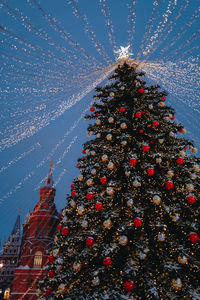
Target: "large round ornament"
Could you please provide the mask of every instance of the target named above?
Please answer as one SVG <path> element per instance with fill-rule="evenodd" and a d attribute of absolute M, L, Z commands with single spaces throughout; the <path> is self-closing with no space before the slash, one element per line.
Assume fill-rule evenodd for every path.
<path fill-rule="evenodd" d="M 131 158 L 130 161 L 131 166 L 132 166 L 136 165 L 137 161 L 137 159 L 133 158 Z"/>
<path fill-rule="evenodd" d="M 123 235 L 119 237 L 119 244 L 123 246 L 127 245 L 128 241 L 128 240 L 127 236 Z"/>
<path fill-rule="evenodd" d="M 161 145 L 162 143 L 163 145 L 164 139 L 158 139 L 158 141 Z"/>
<path fill-rule="evenodd" d="M 191 232 L 189 235 L 189 240 L 194 243 L 198 242 L 199 238 L 198 234 L 194 232 Z"/>
<path fill-rule="evenodd" d="M 86 197 L 87 197 L 88 200 L 92 200 L 94 198 L 94 194 L 92 193 L 88 193 Z"/>
<path fill-rule="evenodd" d="M 75 262 L 73 265 L 73 267 L 74 271 L 78 272 L 81 268 L 81 264 L 79 262 Z"/>
<path fill-rule="evenodd" d="M 167 173 L 167 175 L 170 179 L 171 178 L 174 176 L 174 172 L 171 170 L 170 169 Z"/>
<path fill-rule="evenodd" d="M 158 241 L 162 241 L 161 242 L 165 241 L 165 234 L 163 233 L 158 233 L 157 237 Z"/>
<path fill-rule="evenodd" d="M 191 173 L 193 174 L 190 174 L 190 178 L 193 180 L 196 180 L 197 176 L 195 173 Z"/>
<path fill-rule="evenodd" d="M 87 228 L 88 224 L 88 221 L 87 220 L 83 220 L 81 224 L 81 225 L 83 228 Z"/>
<path fill-rule="evenodd" d="M 85 211 L 85 210 L 84 206 L 81 205 L 77 207 L 77 212 L 79 215 L 83 215 Z"/>
<path fill-rule="evenodd" d="M 134 283 L 131 281 L 126 281 L 124 285 L 124 287 L 128 292 L 132 291 L 135 287 Z"/>
<path fill-rule="evenodd" d="M 111 187 L 107 187 L 106 189 L 106 193 L 109 195 L 113 195 L 114 193 L 114 189 Z"/>
<path fill-rule="evenodd" d="M 104 177 L 100 179 L 101 184 L 103 184 L 103 185 L 107 184 L 107 179 L 108 178 Z"/>
<path fill-rule="evenodd" d="M 112 263 L 111 258 L 109 257 L 105 257 L 103 261 L 103 265 L 107 267 L 109 267 Z"/>
<path fill-rule="evenodd" d="M 173 289 L 175 289 L 177 291 L 181 289 L 182 287 L 182 282 L 180 278 L 176 278 L 178 279 L 172 279 L 172 283 L 171 284 Z"/>
<path fill-rule="evenodd" d="M 156 171 L 152 168 L 148 168 L 150 169 L 147 169 L 147 172 L 148 176 L 153 176 L 155 172 Z"/>
<path fill-rule="evenodd" d="M 103 207 L 102 203 L 98 202 L 95 204 L 95 208 L 97 211 L 101 211 L 103 208 Z"/>
<path fill-rule="evenodd" d="M 113 162 L 110 161 L 107 166 L 108 169 L 110 170 L 114 169 L 114 165 Z"/>
<path fill-rule="evenodd" d="M 183 255 L 179 255 L 178 258 L 178 262 L 181 264 L 187 264 L 188 263 L 188 259 L 187 256 Z"/>
<path fill-rule="evenodd" d="M 194 204 L 196 201 L 196 197 L 192 195 L 189 196 L 185 199 L 189 202 L 187 203 Z"/>
<path fill-rule="evenodd" d="M 137 228 L 137 227 L 141 227 L 142 225 L 142 219 L 138 218 L 135 218 L 133 221 L 134 226 Z"/>
<path fill-rule="evenodd" d="M 162 100 L 160 103 L 160 107 L 164 107 L 165 105 L 165 104 Z"/>
<path fill-rule="evenodd" d="M 110 229 L 112 226 L 112 221 L 109 219 L 108 219 L 103 222 L 103 226 L 108 229 Z"/>
<path fill-rule="evenodd" d="M 99 132 L 96 136 L 97 138 L 101 138 L 101 134 Z"/>
<path fill-rule="evenodd" d="M 93 183 L 93 179 L 88 179 L 86 182 L 86 183 L 88 186 L 92 186 L 94 182 Z"/>
<path fill-rule="evenodd" d="M 162 158 L 161 157 L 157 157 L 156 159 L 156 163 L 161 163 L 162 162 Z"/>
<path fill-rule="evenodd" d="M 53 250 L 52 253 L 54 257 L 57 257 L 59 254 L 59 248 L 57 248 Z"/>
<path fill-rule="evenodd" d="M 153 199 L 153 203 L 156 205 L 159 205 L 161 201 L 161 200 L 160 196 L 156 195 L 154 195 L 152 201 Z"/>
<path fill-rule="evenodd" d="M 165 187 L 169 190 L 174 188 L 174 185 L 172 181 L 168 181 L 165 183 Z"/>
<path fill-rule="evenodd" d="M 78 177 L 79 182 L 80 181 L 83 181 L 84 177 L 81 173 Z"/>
<path fill-rule="evenodd" d="M 69 229 L 66 227 L 65 226 L 62 230 L 62 235 L 66 236 L 67 235 L 69 234 Z"/>
<path fill-rule="evenodd" d="M 100 280 L 98 276 L 96 277 L 94 277 L 92 281 L 92 285 L 94 286 L 98 286 L 100 284 Z"/>
<path fill-rule="evenodd" d="M 184 161 L 182 157 L 179 157 L 176 161 L 178 165 L 184 164 L 183 163 Z"/>
<path fill-rule="evenodd" d="M 138 254 L 139 258 L 142 260 L 146 259 L 147 256 L 146 253 L 144 253 L 140 251 Z"/>
<path fill-rule="evenodd" d="M 144 152 L 148 152 L 150 148 L 148 144 L 144 144 L 142 148 L 142 149 Z"/>
<path fill-rule="evenodd" d="M 108 121 L 110 124 L 114 123 L 114 118 L 113 117 L 109 117 L 108 120 Z"/>
<path fill-rule="evenodd" d="M 120 128 L 122 129 L 126 129 L 127 127 L 127 125 L 124 121 L 122 124 L 121 122 Z"/>
<path fill-rule="evenodd" d="M 92 175 L 96 175 L 96 169 L 92 169 L 91 172 Z"/>
<path fill-rule="evenodd" d="M 191 192 L 194 190 L 194 185 L 192 184 L 186 184 L 186 189 Z"/>
<path fill-rule="evenodd" d="M 192 152 L 195 154 L 198 152 L 198 149 L 194 147 L 193 146 Z"/>
<path fill-rule="evenodd" d="M 158 127 L 159 123 L 158 121 L 153 121 L 152 126 L 154 127 Z"/>
<path fill-rule="evenodd" d="M 112 97 L 116 96 L 115 95 L 115 93 L 114 92 L 110 92 L 109 96 Z"/>
<path fill-rule="evenodd" d="M 112 140 L 112 134 L 107 134 L 106 137 L 107 140 L 110 141 Z"/>
<path fill-rule="evenodd" d="M 127 141 L 126 140 L 122 140 L 121 143 L 122 146 L 126 146 L 127 145 Z"/>
<path fill-rule="evenodd" d="M 66 285 L 64 284 L 60 284 L 58 287 L 57 292 L 60 294 L 64 294 L 66 289 Z"/>
<path fill-rule="evenodd" d="M 136 187 L 140 187 L 141 185 L 141 184 L 136 178 L 133 182 L 133 186 Z"/>
<path fill-rule="evenodd" d="M 92 237 L 88 237 L 87 239 L 86 237 L 86 245 L 90 247 L 91 245 L 92 247 L 94 243 L 94 239 Z"/>
<path fill-rule="evenodd" d="M 130 207 L 132 207 L 133 203 L 133 199 L 129 199 L 127 202 L 127 206 Z"/>
<path fill-rule="evenodd" d="M 103 162 L 107 161 L 108 159 L 108 157 L 105 153 L 101 158 Z"/>
<path fill-rule="evenodd" d="M 96 125 L 101 125 L 101 120 L 99 119 L 96 120 Z"/>
<path fill-rule="evenodd" d="M 135 117 L 137 118 L 141 118 L 142 114 L 141 112 L 136 112 Z"/>
<path fill-rule="evenodd" d="M 198 173 L 200 170 L 200 166 L 198 165 L 194 165 L 193 168 L 196 173 Z"/>
<path fill-rule="evenodd" d="M 181 157 L 185 157 L 186 154 L 184 150 L 181 150 L 179 153 L 179 154 Z"/>

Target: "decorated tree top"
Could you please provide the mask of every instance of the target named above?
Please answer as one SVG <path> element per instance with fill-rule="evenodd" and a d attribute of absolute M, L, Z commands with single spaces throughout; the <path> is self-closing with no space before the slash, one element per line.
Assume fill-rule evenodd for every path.
<path fill-rule="evenodd" d="M 68 198 L 68 204 L 62 213 L 63 217 L 59 225 L 54 247 L 49 259 L 48 274 L 44 281 L 39 284 L 39 293 L 41 298 L 54 299 L 188 299 L 200 294 L 198 281 L 200 249 L 199 240 L 199 193 L 200 189 L 199 170 L 199 158 L 193 155 L 188 155 L 188 148 L 194 153 L 198 152 L 193 143 L 179 136 L 186 132 L 183 126 L 174 121 L 174 110 L 169 106 L 165 105 L 167 93 L 159 90 L 159 86 L 149 86 L 141 79 L 144 74 L 136 71 L 136 67 L 125 64 L 118 67 L 110 78 L 113 83 L 102 88 L 98 87 L 95 102 L 91 108 L 87 119 L 97 119 L 88 128 L 88 136 L 95 137 L 84 144 L 83 157 L 79 158 L 77 166 L 80 170 L 80 174 L 71 186 L 71 194 Z"/>

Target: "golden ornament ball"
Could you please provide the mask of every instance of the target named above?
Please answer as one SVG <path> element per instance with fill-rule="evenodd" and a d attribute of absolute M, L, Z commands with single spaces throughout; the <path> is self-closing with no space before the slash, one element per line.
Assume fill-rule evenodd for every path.
<path fill-rule="evenodd" d="M 103 222 L 103 226 L 108 229 L 110 229 L 112 226 L 112 221 L 109 219 L 108 219 Z"/>
<path fill-rule="evenodd" d="M 94 100 L 98 100 L 100 98 L 98 96 L 94 96 L 93 98 Z"/>
<path fill-rule="evenodd" d="M 188 263 L 188 259 L 187 256 L 183 255 L 179 255 L 178 258 L 178 262 L 181 264 L 187 264 Z"/>
<path fill-rule="evenodd" d="M 97 119 L 96 121 L 96 125 L 101 125 L 101 120 Z"/>
<path fill-rule="evenodd" d="M 181 150 L 179 153 L 179 154 L 181 157 L 185 157 L 186 154 L 185 151 Z"/>
<path fill-rule="evenodd" d="M 83 228 L 87 228 L 88 224 L 88 221 L 87 220 L 83 220 L 81 224 L 81 225 Z"/>
<path fill-rule="evenodd" d="M 114 123 L 114 118 L 112 117 L 110 117 L 109 116 L 108 121 L 110 124 L 113 123 Z"/>
<path fill-rule="evenodd" d="M 88 186 L 92 186 L 94 184 L 93 179 L 88 179 L 86 182 L 86 183 Z"/>
<path fill-rule="evenodd" d="M 127 141 L 126 140 L 122 140 L 124 141 L 121 141 L 121 145 L 126 146 L 127 145 Z"/>
<path fill-rule="evenodd" d="M 101 158 L 103 162 L 107 161 L 108 159 L 108 157 L 105 153 Z"/>
<path fill-rule="evenodd" d="M 83 215 L 85 211 L 85 208 L 81 205 L 77 207 L 77 212 L 79 215 Z"/>
<path fill-rule="evenodd" d="M 159 158 L 156 158 L 156 163 L 161 163 L 162 162 L 162 158 L 161 157 L 157 157 Z"/>
<path fill-rule="evenodd" d="M 146 253 L 140 252 L 139 251 L 138 255 L 141 260 L 142 260 L 146 259 L 146 255 L 147 257 Z"/>
<path fill-rule="evenodd" d="M 66 289 L 66 285 L 64 284 L 60 284 L 58 287 L 57 292 L 61 294 L 63 294 L 64 293 Z"/>
<path fill-rule="evenodd" d="M 162 241 L 160 242 L 165 241 L 165 234 L 163 233 L 159 233 L 157 237 L 159 242 L 160 241 Z"/>
<path fill-rule="evenodd" d="M 197 148 L 193 148 L 192 151 L 195 155 L 198 151 L 198 149 Z"/>
<path fill-rule="evenodd" d="M 153 109 L 153 105 L 151 104 L 148 106 L 151 111 Z"/>
<path fill-rule="evenodd" d="M 93 149 L 93 151 L 91 151 L 91 155 L 94 155 L 92 156 L 96 155 L 96 153 Z"/>
<path fill-rule="evenodd" d="M 111 170 L 115 167 L 114 166 L 113 162 L 110 161 L 107 166 L 108 169 Z"/>
<path fill-rule="evenodd" d="M 171 170 L 170 169 L 167 173 L 167 176 L 171 178 L 172 177 L 174 176 L 174 172 Z"/>
<path fill-rule="evenodd" d="M 154 204 L 159 205 L 161 201 L 161 200 L 160 196 L 156 195 L 152 197 L 154 198 L 152 199 Z"/>
<path fill-rule="evenodd" d="M 196 173 L 200 171 L 200 166 L 198 165 L 194 165 L 193 168 Z"/>
<path fill-rule="evenodd" d="M 96 136 L 97 138 L 101 138 L 101 134 L 99 132 Z"/>
<path fill-rule="evenodd" d="M 107 134 L 106 137 L 107 140 L 110 141 L 112 140 L 112 134 Z"/>
<path fill-rule="evenodd" d="M 191 192 L 194 190 L 194 185 L 192 184 L 186 184 L 186 189 Z"/>
<path fill-rule="evenodd" d="M 80 270 L 81 269 L 81 265 L 78 261 L 76 264 L 76 261 L 73 265 L 74 272 L 75 270 L 76 272 Z"/>
<path fill-rule="evenodd" d="M 76 205 L 75 201 L 73 200 L 72 199 L 69 203 L 72 208 L 74 208 Z"/>
<path fill-rule="evenodd" d="M 172 283 L 171 284 L 173 289 L 177 290 L 177 291 L 181 289 L 182 287 L 182 282 L 180 278 L 176 278 L 178 279 L 172 279 Z"/>
<path fill-rule="evenodd" d="M 100 280 L 98 276 L 96 277 L 94 277 L 92 281 L 92 285 L 94 286 L 98 286 L 100 284 Z"/>
<path fill-rule="evenodd" d="M 121 122 L 120 128 L 122 129 L 126 129 L 127 127 L 127 125 L 124 121 L 122 124 Z"/>
<path fill-rule="evenodd" d="M 127 206 L 130 207 L 132 207 L 133 203 L 133 199 L 129 199 L 127 202 Z"/>
<path fill-rule="evenodd" d="M 195 173 L 191 173 L 193 174 L 190 174 L 190 178 L 193 180 L 194 180 L 198 177 L 197 176 Z"/>
<path fill-rule="evenodd" d="M 170 131 L 169 135 L 170 137 L 174 137 L 174 132 Z"/>
<path fill-rule="evenodd" d="M 110 92 L 109 96 L 112 97 L 116 96 L 115 95 L 115 93 L 114 92 Z"/>
<path fill-rule="evenodd" d="M 53 256 L 56 257 L 59 255 L 59 249 L 57 248 L 58 249 L 54 249 L 52 252 Z"/>
<path fill-rule="evenodd" d="M 140 187 L 141 185 L 141 184 L 136 178 L 133 182 L 133 186 L 136 187 Z"/>
<path fill-rule="evenodd" d="M 96 175 L 96 169 L 92 169 L 91 172 L 92 175 Z"/>
<path fill-rule="evenodd" d="M 158 141 L 161 145 L 162 143 L 163 145 L 164 139 L 158 139 Z"/>
<path fill-rule="evenodd" d="M 123 235 L 119 237 L 119 244 L 123 246 L 127 245 L 128 241 L 128 240 L 127 236 Z"/>
<path fill-rule="evenodd" d="M 84 177 L 81 173 L 78 177 L 79 182 L 80 181 L 83 181 L 84 179 Z"/>
<path fill-rule="evenodd" d="M 114 193 L 114 189 L 111 187 L 107 187 L 106 189 L 106 193 L 109 195 L 113 195 Z"/>
<path fill-rule="evenodd" d="M 164 107 L 165 105 L 165 103 L 164 102 L 160 102 L 160 107 Z"/>

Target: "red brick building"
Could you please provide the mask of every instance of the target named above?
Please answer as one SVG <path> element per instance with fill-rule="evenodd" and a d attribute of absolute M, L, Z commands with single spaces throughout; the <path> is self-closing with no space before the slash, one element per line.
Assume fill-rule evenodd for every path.
<path fill-rule="evenodd" d="M 11 299 L 14 300 L 22 299 L 27 300 L 37 300 L 36 287 L 36 283 L 44 277 L 46 272 L 43 268 L 46 265 L 49 254 L 48 254 L 52 247 L 57 225 L 59 221 L 59 216 L 54 203 L 55 189 L 53 188 L 52 169 L 50 168 L 45 184 L 40 190 L 40 199 L 31 213 L 23 226 L 23 231 L 21 253 L 19 264 L 15 270 L 14 279 L 11 292 Z"/>

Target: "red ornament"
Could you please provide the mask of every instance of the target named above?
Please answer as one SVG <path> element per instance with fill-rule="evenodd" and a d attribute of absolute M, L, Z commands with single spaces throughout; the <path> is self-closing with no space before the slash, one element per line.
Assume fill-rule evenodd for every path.
<path fill-rule="evenodd" d="M 74 184 L 72 184 L 71 183 L 70 188 L 73 189 Z"/>
<path fill-rule="evenodd" d="M 47 288 L 45 293 L 47 297 L 51 294 L 52 290 L 49 288 Z"/>
<path fill-rule="evenodd" d="M 92 200 L 94 197 L 94 196 L 92 193 L 88 193 L 86 197 L 87 197 L 88 200 Z"/>
<path fill-rule="evenodd" d="M 107 184 L 107 178 L 104 177 L 100 179 L 101 184 Z"/>
<path fill-rule="evenodd" d="M 158 127 L 159 123 L 158 121 L 153 121 L 152 125 L 154 126 L 152 127 Z"/>
<path fill-rule="evenodd" d="M 145 114 L 145 111 L 142 111 L 142 114 Z"/>
<path fill-rule="evenodd" d="M 112 263 L 111 259 L 109 258 L 111 257 L 105 257 L 103 261 L 103 265 L 107 267 L 111 265 Z"/>
<path fill-rule="evenodd" d="M 199 238 L 198 234 L 197 234 L 193 232 L 189 234 L 189 240 L 194 243 L 196 243 L 199 239 Z"/>
<path fill-rule="evenodd" d="M 54 262 L 55 259 L 54 258 L 51 254 L 48 258 L 48 262 Z"/>
<path fill-rule="evenodd" d="M 79 168 L 81 166 L 78 164 L 76 164 L 76 167 Z"/>
<path fill-rule="evenodd" d="M 60 225 L 57 225 L 57 231 L 60 231 L 62 229 L 62 225 L 58 224 Z"/>
<path fill-rule="evenodd" d="M 166 188 L 169 190 L 174 188 L 174 186 L 173 182 L 169 181 L 168 180 L 165 184 Z"/>
<path fill-rule="evenodd" d="M 93 246 L 94 242 L 94 239 L 90 237 L 89 236 L 86 240 L 86 245 L 89 246 Z"/>
<path fill-rule="evenodd" d="M 156 88 L 153 90 L 157 91 L 159 89 Z"/>
<path fill-rule="evenodd" d="M 84 148 L 82 151 L 83 154 L 86 154 L 86 150 Z"/>
<path fill-rule="evenodd" d="M 154 141 L 150 141 L 151 145 L 152 144 L 156 143 Z"/>
<path fill-rule="evenodd" d="M 95 204 L 95 207 L 97 211 L 101 211 L 103 208 L 103 207 L 102 203 L 98 202 Z"/>
<path fill-rule="evenodd" d="M 133 223 L 136 228 L 141 226 L 142 224 L 142 220 L 139 218 L 135 218 L 133 221 Z"/>
<path fill-rule="evenodd" d="M 166 97 L 165 96 L 161 98 L 163 99 L 161 100 L 166 101 Z"/>
<path fill-rule="evenodd" d="M 99 116 L 99 113 L 96 113 L 96 116 Z"/>
<path fill-rule="evenodd" d="M 124 107 L 120 107 L 119 111 L 120 109 L 120 112 L 124 113 L 122 112 L 125 112 L 125 108 Z"/>
<path fill-rule="evenodd" d="M 147 174 L 150 176 L 154 175 L 155 171 L 153 168 L 149 168 L 148 170 L 147 168 Z"/>
<path fill-rule="evenodd" d="M 71 194 L 72 197 L 75 196 L 76 192 L 77 191 L 73 190 L 72 189 Z"/>
<path fill-rule="evenodd" d="M 144 152 L 148 152 L 150 148 L 148 144 L 145 144 L 145 146 L 144 144 L 142 148 Z"/>
<path fill-rule="evenodd" d="M 50 270 L 52 271 L 49 271 L 48 276 L 51 278 L 55 277 L 55 275 L 54 271 Z"/>
<path fill-rule="evenodd" d="M 130 164 L 133 166 L 134 165 L 136 165 L 137 161 L 135 158 L 131 158 L 130 160 Z"/>
<path fill-rule="evenodd" d="M 185 145 L 184 150 L 187 150 L 187 146 L 186 147 Z"/>
<path fill-rule="evenodd" d="M 66 227 L 65 226 L 62 230 L 62 235 L 66 236 L 67 234 L 68 236 L 69 231 L 70 230 Z"/>
<path fill-rule="evenodd" d="M 129 292 L 135 288 L 135 286 L 133 282 L 131 281 L 126 281 L 124 285 L 124 288 Z"/>
<path fill-rule="evenodd" d="M 135 118 L 141 118 L 141 114 L 142 116 L 141 112 L 136 112 L 135 116 L 137 117 Z"/>
<path fill-rule="evenodd" d="M 190 204 L 194 204 L 196 201 L 196 197 L 192 196 L 189 196 L 188 198 L 187 196 L 187 200 Z"/>
<path fill-rule="evenodd" d="M 115 73 L 118 73 L 120 71 L 117 69 L 115 69 Z"/>
<path fill-rule="evenodd" d="M 179 129 L 179 132 L 182 133 L 184 128 L 182 127 L 183 128 Z"/>
<path fill-rule="evenodd" d="M 181 165 L 182 164 L 183 164 L 184 161 L 182 157 L 180 157 L 176 160 L 177 164 Z"/>
<path fill-rule="evenodd" d="M 140 131 L 139 129 L 139 133 L 143 133 L 143 132 L 142 128 Z"/>
<path fill-rule="evenodd" d="M 174 120 L 175 118 L 175 116 L 173 116 L 172 115 L 171 120 Z"/>
<path fill-rule="evenodd" d="M 139 88 L 138 92 L 140 93 L 144 93 L 144 89 L 143 88 Z"/>
<path fill-rule="evenodd" d="M 92 113 L 94 111 L 94 107 L 91 107 L 90 110 Z"/>

